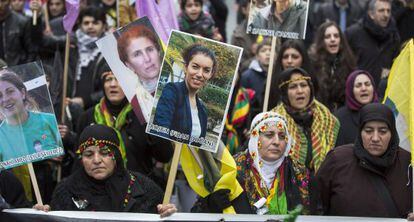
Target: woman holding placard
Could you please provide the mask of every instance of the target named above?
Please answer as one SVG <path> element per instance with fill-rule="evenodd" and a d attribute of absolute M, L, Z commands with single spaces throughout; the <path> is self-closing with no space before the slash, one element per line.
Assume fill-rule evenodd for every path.
<path fill-rule="evenodd" d="M 210 49 L 205 46 L 198 44 L 193 44 L 186 48 L 182 55 L 184 62 L 184 68 L 185 78 L 183 82 L 170 83 L 166 84 L 158 101 L 154 118 L 154 125 L 160 126 L 170 130 L 170 135 L 177 131 L 182 137 L 163 135 L 169 138 L 186 143 L 191 143 L 191 138 L 202 138 L 206 136 L 207 126 L 207 111 L 205 106 L 197 96 L 197 92 L 204 87 L 211 78 L 213 78 L 216 72 L 217 62 L 215 53 Z"/>
<path fill-rule="evenodd" d="M 293 141 L 288 131 L 285 119 L 277 113 L 271 112 L 259 113 L 253 120 L 250 132 L 249 146 L 247 150 L 235 156 L 238 171 L 238 175 L 237 179 L 245 191 L 252 211 L 258 214 L 286 214 L 300 204 L 304 205 L 307 210 L 309 203 L 304 197 L 308 196 L 309 171 L 305 169 L 301 169 L 297 167 L 289 156 Z"/>
<path fill-rule="evenodd" d="M 120 151 L 120 142 L 114 129 L 108 126 L 96 124 L 89 126 L 81 133 L 79 141 L 80 144 L 77 153 L 83 166 L 56 187 L 51 203 L 51 210 L 90 211 L 129 212 L 150 213 L 158 213 L 162 216 L 168 216 L 177 211 L 175 204 L 159 204 L 162 200 L 163 194 L 162 190 L 151 180 L 145 176 L 139 173 L 126 170 L 124 166 Z"/>

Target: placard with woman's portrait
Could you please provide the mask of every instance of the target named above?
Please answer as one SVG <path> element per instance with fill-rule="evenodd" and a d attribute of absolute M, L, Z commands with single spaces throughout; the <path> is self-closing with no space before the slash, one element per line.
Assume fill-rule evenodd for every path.
<path fill-rule="evenodd" d="M 46 78 L 43 70 L 41 64 L 37 62 L 0 69 L 0 168 L 6 169 L 29 163 L 59 156 L 64 154 L 62 142 L 48 89 Z"/>
<path fill-rule="evenodd" d="M 173 30 L 171 34 L 163 62 L 150 119 L 145 132 L 164 138 L 214 152 L 217 150 L 219 140 L 223 131 L 225 114 L 228 107 L 242 50 L 241 48 L 193 35 Z"/>
<path fill-rule="evenodd" d="M 136 115 L 141 124 L 148 123 L 153 100 L 153 95 L 155 92 L 160 71 L 162 58 L 164 54 L 161 41 L 147 17 L 143 17 L 117 30 L 112 34 L 107 35 L 96 42 L 98 47 L 120 84 L 128 100 L 131 104 Z"/>

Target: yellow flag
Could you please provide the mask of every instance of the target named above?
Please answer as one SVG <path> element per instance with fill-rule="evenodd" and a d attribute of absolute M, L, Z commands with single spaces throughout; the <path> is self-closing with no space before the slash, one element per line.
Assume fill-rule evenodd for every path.
<path fill-rule="evenodd" d="M 396 118 L 396 125 L 400 140 L 400 146 L 409 151 L 414 141 L 414 75 L 414 43 L 412 38 L 406 45 L 394 62 L 390 71 L 388 79 L 388 83 L 383 102 L 392 109 Z M 414 152 L 411 152 L 412 154 L 411 162 L 414 163 Z"/>
<path fill-rule="evenodd" d="M 230 200 L 232 201 L 241 194 L 243 190 L 237 180 L 237 171 L 236 164 L 234 160 L 229 151 L 225 148 L 223 143 L 220 143 L 217 153 L 211 153 L 214 159 L 215 164 L 219 171 L 220 177 L 214 186 L 213 191 L 216 191 L 220 189 L 230 189 Z M 209 190 L 205 186 L 205 171 L 207 168 L 211 168 L 211 166 L 205 166 L 206 163 L 202 161 L 198 158 L 197 151 L 195 148 L 190 148 L 186 145 L 183 144 L 181 154 L 180 161 L 182 168 L 191 188 L 201 197 L 205 197 L 210 194 Z M 233 207 L 229 207 L 223 211 L 223 213 L 232 214 L 236 213 Z"/>

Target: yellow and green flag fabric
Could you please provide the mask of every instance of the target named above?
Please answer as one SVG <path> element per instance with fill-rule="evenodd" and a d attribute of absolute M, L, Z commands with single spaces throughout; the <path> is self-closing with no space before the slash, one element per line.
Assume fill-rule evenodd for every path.
<path fill-rule="evenodd" d="M 414 141 L 414 41 L 412 38 L 406 45 L 394 62 L 390 71 L 387 88 L 384 98 L 383 103 L 390 107 L 393 111 L 396 118 L 396 125 L 400 140 L 400 146 L 409 151 Z M 414 159 L 412 155 L 412 163 Z"/>
<path fill-rule="evenodd" d="M 220 144 L 217 153 L 211 153 L 207 151 L 189 147 L 183 144 L 180 159 L 180 163 L 191 188 L 201 197 L 205 197 L 212 192 L 222 189 L 230 189 L 230 200 L 232 201 L 244 191 L 237 180 L 237 171 L 236 164 L 228 149 L 225 148 L 224 144 L 220 142 Z M 236 213 L 233 207 L 229 207 L 223 211 L 223 213 L 232 214 Z"/>

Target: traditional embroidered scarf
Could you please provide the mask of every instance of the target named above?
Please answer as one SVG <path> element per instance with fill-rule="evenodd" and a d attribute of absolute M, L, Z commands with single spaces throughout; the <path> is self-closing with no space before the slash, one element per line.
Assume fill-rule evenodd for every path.
<path fill-rule="evenodd" d="M 102 98 L 99 103 L 95 106 L 94 114 L 94 118 L 96 123 L 108 126 L 114 128 L 120 142 L 120 150 L 122 158 L 125 164 L 126 164 L 127 161 L 126 156 L 126 150 L 125 145 L 120 132 L 122 128 L 125 124 L 127 115 L 132 109 L 131 105 L 127 104 L 121 111 L 118 115 L 115 121 L 107 107 L 106 103 L 104 98 Z"/>
<path fill-rule="evenodd" d="M 255 93 L 253 90 L 244 88 L 245 87 L 240 87 L 235 98 L 234 108 L 231 114 L 226 120 L 227 139 L 226 144 L 227 149 L 233 154 L 237 153 L 236 149 L 240 146 L 240 140 L 236 128 L 240 127 L 244 124 L 247 117 L 250 111 L 250 102 L 253 98 Z"/>
<path fill-rule="evenodd" d="M 262 198 L 266 198 L 266 206 L 271 214 L 283 214 L 287 213 L 287 203 L 284 185 L 284 167 L 281 167 L 290 150 L 292 141 L 287 129 L 286 123 L 283 117 L 273 112 L 265 112 L 257 115 L 253 120 L 251 126 L 251 135 L 249 141 L 248 153 L 252 160 L 253 171 L 251 173 L 256 175 L 251 175 L 251 178 L 255 178 L 254 183 L 261 197 Z M 284 154 L 277 160 L 272 162 L 264 161 L 260 156 L 260 150 L 262 145 L 259 139 L 261 133 L 266 132 L 269 127 L 276 126 L 278 130 L 285 133 L 286 146 Z"/>
<path fill-rule="evenodd" d="M 95 41 L 99 38 L 97 37 L 91 37 L 79 29 L 75 32 L 77 39 L 78 52 L 79 56 L 78 65 L 76 76 L 76 80 L 80 80 L 81 76 L 81 71 L 83 67 L 87 67 L 91 61 L 93 61 L 95 58 L 99 53 L 100 52 L 95 43 Z"/>
<path fill-rule="evenodd" d="M 83 167 L 78 170 L 70 176 L 67 180 L 69 191 L 74 195 L 72 199 L 74 204 L 81 210 L 104 211 L 109 211 L 120 212 L 124 210 L 126 201 L 127 203 L 131 198 L 129 190 L 130 186 L 135 180 L 134 176 L 127 171 L 123 164 L 117 164 L 122 162 L 120 150 L 118 146 L 119 142 L 114 129 L 104 125 L 96 124 L 84 129 L 79 138 L 80 145 L 77 152 L 78 154 L 82 155 L 83 150 L 92 145 L 98 146 L 101 149 L 109 149 L 115 163 L 115 167 L 111 175 L 107 178 L 103 180 L 98 180 L 93 178 L 86 173 Z"/>
<path fill-rule="evenodd" d="M 253 159 L 254 166 L 258 171 L 261 176 L 261 178 L 268 181 L 273 179 L 274 175 L 269 178 L 265 178 L 262 170 L 263 164 L 263 159 L 259 156 L 259 151 L 261 148 L 261 144 L 259 140 L 260 134 L 266 131 L 271 126 L 276 126 L 278 130 L 284 132 L 286 136 L 286 140 L 287 144 L 286 147 L 285 152 L 280 159 L 275 161 L 272 163 L 268 163 L 267 166 L 272 166 L 272 171 L 275 173 L 282 163 L 285 157 L 288 156 L 292 141 L 287 129 L 286 123 L 283 117 L 276 113 L 272 112 L 265 112 L 257 115 L 253 120 L 251 126 L 251 133 L 248 145 L 249 145 L 249 152 Z M 268 171 L 270 169 L 265 169 Z"/>
<path fill-rule="evenodd" d="M 310 107 L 313 120 L 311 124 L 310 134 L 312 147 L 312 158 L 310 165 L 316 172 L 323 161 L 328 151 L 334 147 L 340 124 L 336 117 L 324 106 L 316 100 L 314 100 Z M 280 104 L 271 111 L 278 113 L 287 119 L 288 130 L 292 136 L 293 142 L 290 154 L 291 159 L 297 162 L 305 167 L 308 145 L 308 140 L 305 134 L 292 117 L 288 113 L 284 104 Z"/>
<path fill-rule="evenodd" d="M 336 117 L 323 105 L 314 98 L 314 92 L 312 82 L 309 74 L 304 70 L 300 68 L 291 68 L 283 71 L 280 75 L 278 84 L 281 94 L 282 103 L 275 107 L 272 111 L 280 114 L 286 119 L 289 133 L 291 134 L 293 141 L 290 157 L 295 162 L 311 169 L 316 172 L 324 159 L 328 151 L 334 147 L 340 124 Z M 289 83 L 304 79 L 306 80 L 310 88 L 310 98 L 309 103 L 303 110 L 295 110 L 290 104 L 288 96 L 288 89 Z M 294 79 L 290 79 L 293 74 L 301 74 L 302 77 Z M 308 150 L 312 150 L 311 156 Z"/>

